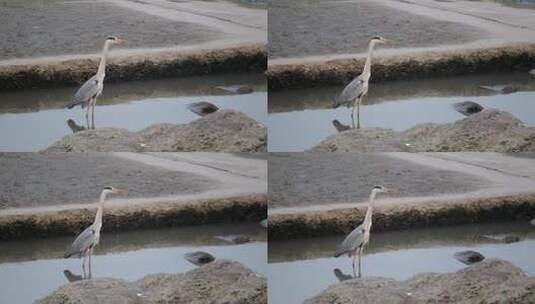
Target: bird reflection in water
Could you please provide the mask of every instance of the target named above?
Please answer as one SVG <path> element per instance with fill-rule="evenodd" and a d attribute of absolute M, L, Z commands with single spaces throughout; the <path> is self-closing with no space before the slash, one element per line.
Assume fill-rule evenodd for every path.
<path fill-rule="evenodd" d="M 83 279 L 83 276 L 81 275 L 75 274 L 70 271 L 70 270 L 67 269 L 63 271 L 63 273 L 66 278 L 70 283 L 73 282 L 79 281 Z"/>
<path fill-rule="evenodd" d="M 86 130 L 86 127 L 82 126 L 83 125 L 78 125 L 74 120 L 70 119 L 68 121 L 67 119 L 67 124 L 69 128 L 70 128 L 73 133 L 75 133 Z"/>

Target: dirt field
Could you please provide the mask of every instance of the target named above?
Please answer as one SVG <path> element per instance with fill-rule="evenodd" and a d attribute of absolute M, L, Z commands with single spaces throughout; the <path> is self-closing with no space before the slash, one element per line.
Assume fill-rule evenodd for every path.
<path fill-rule="evenodd" d="M 51 1 L 5 0 L 0 5 L 0 13 L 2 17 L 2 27 L 0 27 L 0 59 L 21 58 L 51 55 L 74 54 L 86 54 L 100 52 L 105 38 L 111 34 L 128 40 L 124 48 L 147 47 L 158 47 L 182 44 L 193 44 L 203 42 L 217 38 L 221 38 L 222 34 L 213 29 L 203 26 L 190 23 L 178 22 L 139 13 L 102 2 L 92 1 Z"/>
<path fill-rule="evenodd" d="M 345 153 L 330 155 L 323 153 L 299 153 L 295 154 L 283 153 L 272 153 L 269 157 L 268 185 L 269 189 L 269 208 L 304 206 L 335 203 L 364 201 L 368 198 L 371 188 L 378 183 L 393 190 L 393 192 L 382 195 L 386 197 L 421 196 L 449 193 L 461 193 L 476 189 L 489 183 L 484 179 L 465 174 L 442 170 L 438 170 L 377 154 L 367 154 Z"/>
<path fill-rule="evenodd" d="M 467 42 L 480 38 L 485 37 L 486 33 L 477 28 L 457 23 L 436 20 L 381 6 L 370 1 L 349 2 L 343 1 L 328 1 L 306 0 L 291 1 L 283 0 L 274 0 L 270 2 L 269 13 L 269 58 L 284 57 L 293 57 L 328 54 L 339 54 L 365 51 L 369 40 L 372 36 L 380 35 L 393 41 L 388 47 L 394 48 L 407 47 L 416 47 Z"/>
<path fill-rule="evenodd" d="M 0 166 L 2 170 L 0 174 L 0 208 L 13 207 L 35 207 L 48 205 L 69 204 L 77 204 L 97 202 L 103 186 L 110 185 L 129 191 L 127 197 L 137 198 L 178 194 L 191 194 L 213 188 L 217 182 L 197 175 L 161 170 L 154 167 L 123 159 L 107 154 L 57 154 L 49 155 L 25 153 L 6 153 L 0 155 Z"/>

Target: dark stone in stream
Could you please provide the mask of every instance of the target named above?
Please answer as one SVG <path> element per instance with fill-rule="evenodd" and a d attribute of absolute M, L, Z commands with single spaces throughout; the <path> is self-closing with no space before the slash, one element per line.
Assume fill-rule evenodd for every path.
<path fill-rule="evenodd" d="M 204 101 L 199 102 L 190 104 L 187 106 L 189 110 L 196 114 L 200 116 L 204 116 L 208 114 L 213 113 L 219 110 L 219 108 L 213 104 L 205 101 Z"/>
<path fill-rule="evenodd" d="M 535 303 L 535 277 L 529 276 L 523 271 L 509 262 L 496 259 L 488 259 L 452 273 L 427 273 L 419 274 L 405 281 L 398 281 L 390 278 L 372 277 L 367 277 L 349 280 L 332 285 L 319 294 L 305 301 L 306 304 L 325 304 L 329 303 L 344 304 L 390 304 L 413 303 Z"/>
<path fill-rule="evenodd" d="M 186 253 L 184 256 L 185 259 L 193 264 L 197 266 L 201 266 L 209 263 L 214 261 L 215 257 L 209 253 L 201 251 L 195 251 L 197 252 Z"/>
<path fill-rule="evenodd" d="M 504 94 L 509 94 L 514 93 L 520 90 L 521 88 L 517 86 L 513 85 L 507 85 L 500 91 Z"/>
<path fill-rule="evenodd" d="M 466 116 L 467 116 L 480 112 L 484 109 L 482 106 L 477 103 L 470 101 L 464 101 L 466 102 L 461 102 L 453 104 L 454 109 L 458 112 Z"/>
<path fill-rule="evenodd" d="M 339 268 L 337 268 L 333 270 L 333 272 L 335 276 L 338 280 L 340 282 L 341 282 L 355 278 L 352 275 L 343 273 Z"/>
<path fill-rule="evenodd" d="M 267 303 L 267 282 L 266 278 L 248 269 L 239 263 L 226 260 L 219 260 L 185 273 L 171 274 L 152 274 L 134 282 L 128 282 L 122 279 L 102 278 L 79 281 L 62 286 L 50 295 L 36 302 L 42 304 L 69 304 L 82 303 L 86 304 L 109 303 L 134 304 L 157 303 L 233 304 L 252 303 Z"/>
<path fill-rule="evenodd" d="M 485 259 L 485 257 L 481 254 L 475 251 L 468 250 L 466 251 L 457 252 L 454 254 L 454 258 L 464 264 L 469 265 L 479 262 Z"/>
<path fill-rule="evenodd" d="M 509 235 L 500 234 L 496 235 L 482 235 L 478 237 L 484 241 L 498 243 L 504 243 L 508 244 L 510 243 L 519 242 L 521 238 L 515 235 Z"/>
<path fill-rule="evenodd" d="M 351 129 L 351 127 L 347 125 L 342 124 L 342 123 L 337 120 L 333 120 L 332 123 L 335 128 L 338 132 L 341 132 L 346 131 Z"/>
<path fill-rule="evenodd" d="M 246 94 L 254 92 L 252 91 L 254 90 L 250 87 L 246 85 L 234 85 L 232 86 L 217 86 L 216 88 L 230 93 L 237 94 Z"/>
<path fill-rule="evenodd" d="M 225 236 L 216 236 L 216 238 L 224 241 L 229 243 L 236 244 L 242 244 L 247 243 L 251 241 L 249 237 L 244 235 L 227 235 Z"/>

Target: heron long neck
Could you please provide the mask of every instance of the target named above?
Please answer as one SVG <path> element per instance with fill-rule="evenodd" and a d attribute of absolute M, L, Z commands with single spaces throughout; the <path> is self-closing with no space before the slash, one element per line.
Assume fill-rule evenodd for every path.
<path fill-rule="evenodd" d="M 368 207 L 365 216 L 364 223 L 368 223 L 368 226 L 366 230 L 370 230 L 369 229 L 371 226 L 372 222 L 373 206 L 375 199 L 376 192 L 372 192 L 370 195 L 370 197 Z"/>
<path fill-rule="evenodd" d="M 104 190 L 101 194 L 99 203 L 97 211 L 94 222 L 94 228 L 99 231 L 102 225 L 102 220 L 103 212 L 104 202 L 106 198 L 107 194 Z"/>
<path fill-rule="evenodd" d="M 105 76 L 105 72 L 107 57 L 108 50 L 110 45 L 108 40 L 106 40 L 104 45 L 103 48 L 101 58 L 97 72 L 97 78 L 102 81 L 103 80 Z"/>
<path fill-rule="evenodd" d="M 371 74 L 371 64 L 372 54 L 374 49 L 375 43 L 374 41 L 370 41 L 369 45 L 368 46 L 368 51 L 367 56 L 363 70 L 362 75 L 368 79 L 370 79 L 369 78 Z"/>

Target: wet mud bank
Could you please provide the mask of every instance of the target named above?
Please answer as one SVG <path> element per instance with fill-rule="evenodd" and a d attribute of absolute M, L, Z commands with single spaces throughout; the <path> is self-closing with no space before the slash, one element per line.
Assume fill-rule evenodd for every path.
<path fill-rule="evenodd" d="M 478 198 L 448 201 L 444 200 L 392 205 L 375 205 L 373 218 L 373 231 L 384 231 L 466 224 L 502 221 L 530 221 L 535 213 L 535 193 L 526 194 L 512 195 L 489 198 Z M 367 206 L 362 205 L 356 208 L 342 208 L 323 211 L 315 211 L 283 213 L 275 212 L 269 215 L 269 240 L 275 240 L 293 239 L 338 234 L 346 234 L 363 221 Z"/>
<path fill-rule="evenodd" d="M 496 303 L 532 303 L 535 299 L 535 277 L 530 276 L 510 262 L 492 258 L 452 273 L 427 273 L 419 274 L 405 281 L 398 281 L 390 278 L 372 277 L 360 279 L 353 279 L 332 285 L 326 290 L 304 302 L 308 304 L 315 304 L 332 303 L 335 298 L 337 303 L 355 303 L 354 299 L 360 299 L 358 303 L 481 303 L 491 302 Z"/>
<path fill-rule="evenodd" d="M 61 287 L 50 295 L 36 302 L 39 303 L 100 303 L 104 302 L 123 303 L 239 303 L 267 303 L 267 279 L 237 262 L 226 260 L 220 260 L 182 274 L 165 274 L 161 273 L 149 275 L 135 282 L 129 282 L 120 279 L 106 278 L 101 278 L 90 280 L 83 280 L 68 284 Z"/>
<path fill-rule="evenodd" d="M 434 52 L 418 52 L 401 55 L 377 56 L 373 58 L 372 75 L 372 82 L 415 79 L 478 73 L 513 71 L 528 71 L 535 67 L 535 44 L 519 44 L 507 46 L 481 49 L 453 50 Z M 270 64 L 267 72 L 269 91 L 346 84 L 362 70 L 365 58 L 361 55 L 357 58 L 329 59 L 305 62 L 285 63 Z"/>
<path fill-rule="evenodd" d="M 106 73 L 106 82 L 155 79 L 173 77 L 195 76 L 220 73 L 251 72 L 264 72 L 267 67 L 267 51 L 265 45 L 259 44 L 250 44 L 236 47 L 195 51 L 180 51 L 141 55 L 132 55 L 121 57 L 111 57 L 108 61 Z M 90 58 L 65 60 L 57 62 L 50 62 L 19 64 L 0 66 L 0 91 L 6 91 L 20 89 L 54 87 L 81 84 L 95 73 L 98 65 L 99 57 L 95 56 Z"/>
<path fill-rule="evenodd" d="M 417 125 L 405 131 L 397 132 L 391 129 L 372 128 L 364 129 L 352 129 L 330 136 L 311 149 L 316 152 L 368 152 L 376 151 L 429 152 L 452 152 L 467 151 L 486 152 L 490 151 L 497 152 L 530 152 L 535 151 L 535 127 L 527 126 L 521 121 L 507 112 L 494 109 L 487 109 L 452 123 L 441 124 L 431 123 Z"/>
<path fill-rule="evenodd" d="M 103 231 L 109 232 L 171 227 L 219 223 L 258 222 L 266 217 L 267 211 L 267 195 L 248 195 L 228 198 L 196 200 L 189 202 L 166 202 L 105 208 L 103 219 Z M 80 232 L 94 221 L 95 208 L 71 209 L 58 208 L 57 210 L 33 212 L 31 209 L 8 213 L 0 214 L 0 240 L 9 240 L 51 236 L 72 235 Z"/>
<path fill-rule="evenodd" d="M 218 152 L 267 152 L 267 127 L 242 113 L 234 110 L 221 110 L 186 124 L 156 124 L 137 132 L 133 132 L 125 129 L 111 128 L 100 128 L 78 132 L 64 137 L 43 151 L 47 153 L 68 152 L 123 152 L 127 151 L 136 152 L 165 152 L 174 151 L 191 152 L 195 151 Z"/>

